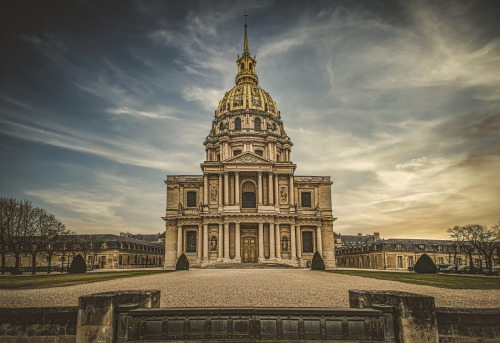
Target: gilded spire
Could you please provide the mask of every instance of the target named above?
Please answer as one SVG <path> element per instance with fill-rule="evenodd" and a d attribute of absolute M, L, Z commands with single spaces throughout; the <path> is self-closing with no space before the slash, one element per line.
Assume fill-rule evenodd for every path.
<path fill-rule="evenodd" d="M 245 29 L 244 40 L 244 48 L 243 55 L 247 54 L 249 55 L 248 43 L 247 32 L 247 28 L 246 17 L 248 16 L 245 10 L 245 14 L 243 16 L 245 17 L 245 21 L 244 25 Z"/>
<path fill-rule="evenodd" d="M 248 44 L 247 29 L 246 16 L 247 18 L 246 10 L 244 16 L 245 20 L 244 27 L 245 28 L 244 37 L 244 48 L 242 57 L 238 56 L 237 64 L 238 68 L 238 73 L 235 80 L 237 85 L 244 83 L 251 83 L 258 86 L 258 78 L 255 72 L 256 61 L 255 56 L 252 58 L 249 52 Z"/>

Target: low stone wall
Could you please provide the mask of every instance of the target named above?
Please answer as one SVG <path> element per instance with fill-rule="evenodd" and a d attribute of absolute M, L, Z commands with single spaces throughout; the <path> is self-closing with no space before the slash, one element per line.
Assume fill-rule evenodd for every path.
<path fill-rule="evenodd" d="M 469 309 L 447 308 L 437 308 L 436 311 L 440 343 L 470 343 L 472 342 L 491 343 L 500 341 L 500 309 Z"/>
<path fill-rule="evenodd" d="M 11 343 L 15 343 L 19 342 L 26 343 L 34 343 L 38 342 L 51 343 L 71 343 L 76 342 L 77 318 L 78 307 L 47 307 L 40 308 L 0 308 L 0 342 Z"/>
<path fill-rule="evenodd" d="M 91 342 L 102 343 L 126 340 L 131 328 L 125 322 L 127 311 L 136 312 L 142 309 L 152 309 L 160 307 L 160 290 L 133 290 L 101 293 L 80 297 L 78 307 L 16 308 L 0 308 L 0 342 L 12 343 L 16 342 L 29 343 L 41 342 L 50 343 L 84 343 Z M 350 308 L 369 308 L 383 313 L 383 318 L 377 319 L 383 321 L 383 338 L 385 342 L 416 343 L 485 343 L 500 342 L 500 309 L 475 309 L 435 308 L 434 298 L 405 292 L 360 290 L 350 290 L 349 295 Z M 199 311 L 214 310 L 200 308 Z M 163 315 L 157 320 L 164 320 Z M 117 335 L 121 328 L 122 333 Z"/>

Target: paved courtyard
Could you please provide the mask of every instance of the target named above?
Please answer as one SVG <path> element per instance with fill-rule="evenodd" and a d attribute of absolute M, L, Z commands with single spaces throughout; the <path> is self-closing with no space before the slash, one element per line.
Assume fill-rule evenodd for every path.
<path fill-rule="evenodd" d="M 228 270 L 204 269 L 177 272 L 114 280 L 88 284 L 33 290 L 0 290 L 0 307 L 63 306 L 77 306 L 79 296 L 105 291 L 135 289 L 161 289 L 161 307 L 190 307 L 194 306 L 217 307 L 229 306 L 290 307 L 348 307 L 348 289 L 396 290 L 417 293 L 436 297 L 436 306 L 500 308 L 500 290 L 455 290 L 416 285 L 308 270 L 286 269 L 234 269 Z"/>

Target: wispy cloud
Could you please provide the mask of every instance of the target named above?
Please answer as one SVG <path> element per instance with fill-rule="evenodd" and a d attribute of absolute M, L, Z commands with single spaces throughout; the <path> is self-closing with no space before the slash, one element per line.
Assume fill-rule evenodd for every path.
<path fill-rule="evenodd" d="M 140 111 L 130 108 L 126 107 L 120 107 L 118 108 L 110 108 L 106 109 L 106 112 L 118 115 L 124 115 L 122 114 L 138 117 L 142 117 L 156 119 L 172 119 L 179 120 L 181 119 L 174 116 L 164 115 L 163 115 L 156 112 L 152 112 Z M 170 112 L 165 109 L 163 110 L 166 112 Z"/>

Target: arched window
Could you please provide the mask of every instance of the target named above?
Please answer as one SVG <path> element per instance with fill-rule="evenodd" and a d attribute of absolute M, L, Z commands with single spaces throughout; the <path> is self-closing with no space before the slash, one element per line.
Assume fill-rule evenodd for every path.
<path fill-rule="evenodd" d="M 250 63 L 249 66 L 249 71 L 252 72 L 252 63 Z"/>
<path fill-rule="evenodd" d="M 254 129 L 260 131 L 261 129 L 261 122 L 260 118 L 256 118 L 254 122 Z"/>
<path fill-rule="evenodd" d="M 244 63 L 241 63 L 241 72 L 245 71 L 244 70 Z"/>
<path fill-rule="evenodd" d="M 256 200 L 255 185 L 251 182 L 248 181 L 243 184 L 242 189 L 242 208 L 256 208 Z"/>
<path fill-rule="evenodd" d="M 240 118 L 236 118 L 235 121 L 235 125 L 234 123 L 235 129 L 236 130 L 241 130 L 241 120 Z"/>

